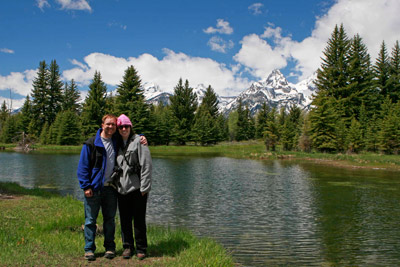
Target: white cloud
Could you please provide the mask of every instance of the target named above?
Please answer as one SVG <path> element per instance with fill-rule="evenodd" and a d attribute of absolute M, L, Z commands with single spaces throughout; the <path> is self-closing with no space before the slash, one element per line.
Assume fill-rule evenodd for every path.
<path fill-rule="evenodd" d="M 37 6 L 43 11 L 44 8 L 46 7 L 50 7 L 50 5 L 47 0 L 36 0 Z"/>
<path fill-rule="evenodd" d="M 400 8 L 400 1 L 396 0 L 338 0 L 328 11 L 325 15 L 317 18 L 311 36 L 299 41 L 293 40 L 291 36 L 282 37 L 281 29 L 272 25 L 266 28 L 263 34 L 259 35 L 254 34 L 246 36 L 242 39 L 242 47 L 238 53 L 234 56 L 235 60 L 251 70 L 256 77 L 260 77 L 274 68 L 281 68 L 286 66 L 286 62 L 290 60 L 294 61 L 296 65 L 295 69 L 299 74 L 299 80 L 309 77 L 320 66 L 322 53 L 327 44 L 335 25 L 343 24 L 347 33 L 349 38 L 353 37 L 357 32 L 361 36 L 368 49 L 374 64 L 379 51 L 382 40 L 386 42 L 389 52 L 397 39 L 400 40 L 400 31 L 398 25 L 400 25 L 400 16 L 397 15 Z M 264 39 L 269 39 L 272 43 L 267 43 Z"/>
<path fill-rule="evenodd" d="M 14 54 L 14 50 L 13 50 L 6 48 L 1 48 L 0 51 L 1 52 L 3 53 Z"/>
<path fill-rule="evenodd" d="M 234 60 L 247 67 L 252 75 L 259 78 L 265 78 L 272 70 L 286 67 L 287 63 L 287 55 L 284 54 L 284 50 L 278 47 L 274 48 L 265 40 L 259 36 L 255 34 L 251 34 L 243 38 L 241 42 L 242 46 L 239 52 L 234 56 Z"/>
<path fill-rule="evenodd" d="M 103 80 L 106 84 L 114 86 L 118 85 L 121 81 L 124 73 L 128 66 L 133 65 L 137 70 L 143 83 L 148 82 L 152 82 L 158 84 L 163 91 L 172 92 L 180 78 L 184 80 L 188 80 L 191 86 L 194 87 L 201 83 L 212 86 L 217 93 L 223 96 L 236 94 L 249 86 L 249 80 L 237 76 L 237 72 L 209 58 L 192 57 L 182 53 L 176 53 L 168 49 L 164 49 L 165 56 L 161 60 L 149 54 L 143 54 L 136 58 L 132 57 L 126 59 L 100 53 L 92 53 L 84 58 L 85 64 L 81 63 L 77 64 L 77 67 L 63 72 L 63 77 L 67 80 L 74 79 L 77 83 L 88 85 L 93 77 L 95 70 L 100 71 Z"/>
<path fill-rule="evenodd" d="M 228 49 L 229 49 L 233 48 L 234 44 L 232 40 L 226 41 L 221 38 L 222 37 L 217 36 L 213 36 L 208 42 L 208 44 L 211 48 L 211 50 L 223 53 L 226 53 Z"/>
<path fill-rule="evenodd" d="M 255 3 L 251 5 L 247 8 L 252 12 L 253 15 L 258 15 L 262 13 L 261 9 L 264 5 L 261 3 Z"/>
<path fill-rule="evenodd" d="M 27 70 L 23 72 L 13 72 L 11 73 L 7 76 L 1 76 L 0 74 L 0 90 L 11 90 L 12 93 L 16 93 L 25 96 L 30 93 L 30 92 L 32 88 L 32 82 L 34 78 L 36 75 L 36 70 Z"/>
<path fill-rule="evenodd" d="M 91 7 L 90 6 L 86 0 L 56 0 L 57 3 L 61 5 L 61 9 L 74 10 L 86 10 L 90 12 L 92 11 Z"/>
<path fill-rule="evenodd" d="M 234 28 L 230 27 L 229 22 L 226 21 L 222 19 L 218 19 L 217 22 L 216 28 L 212 27 L 211 26 L 204 30 L 203 31 L 208 34 L 220 33 L 221 34 L 231 34 L 233 33 L 233 29 Z"/>

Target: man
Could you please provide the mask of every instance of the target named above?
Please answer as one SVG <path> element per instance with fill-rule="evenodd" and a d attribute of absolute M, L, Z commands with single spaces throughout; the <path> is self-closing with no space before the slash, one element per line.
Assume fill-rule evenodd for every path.
<path fill-rule="evenodd" d="M 96 135 L 84 142 L 81 152 L 77 173 L 80 186 L 84 193 L 85 225 L 84 229 L 85 243 L 85 259 L 92 261 L 96 259 L 94 253 L 96 249 L 95 240 L 96 228 L 96 222 L 100 208 L 101 208 L 103 216 L 104 246 L 106 251 L 104 257 L 111 259 L 115 257 L 115 244 L 114 240 L 115 230 L 115 218 L 117 207 L 117 193 L 112 176 L 114 172 L 115 161 L 117 148 L 116 145 L 116 140 L 113 136 L 116 131 L 117 117 L 108 113 L 102 119 L 102 124 Z M 147 144 L 147 141 L 144 137 L 143 144 Z"/>

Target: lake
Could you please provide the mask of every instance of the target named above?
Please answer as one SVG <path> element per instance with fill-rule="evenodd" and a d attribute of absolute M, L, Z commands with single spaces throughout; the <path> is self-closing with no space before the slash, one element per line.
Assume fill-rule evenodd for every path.
<path fill-rule="evenodd" d="M 371 265 L 392 266 L 400 263 L 400 185 L 399 172 L 369 169 L 346 169 L 326 166 L 313 163 L 299 163 L 292 161 L 261 161 L 220 157 L 154 157 L 153 162 L 153 185 L 148 204 L 148 223 L 176 227 L 184 227 L 193 231 L 196 235 L 214 238 L 233 254 L 235 261 L 245 266 L 271 266 L 282 265 L 311 266 L 367 266 Z M 79 158 L 77 154 L 22 153 L 0 152 L 0 181 L 13 181 L 29 188 L 38 187 L 58 192 L 63 195 L 70 194 L 81 200 L 83 196 L 76 177 L 76 170 Z"/>

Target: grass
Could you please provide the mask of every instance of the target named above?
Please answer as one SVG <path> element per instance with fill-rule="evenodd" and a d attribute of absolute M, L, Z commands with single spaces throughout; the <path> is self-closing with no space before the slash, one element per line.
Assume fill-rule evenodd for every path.
<path fill-rule="evenodd" d="M 282 159 L 314 161 L 319 163 L 347 167 L 358 167 L 381 168 L 400 170 L 400 155 L 387 155 L 375 153 L 361 153 L 357 154 L 335 153 L 323 153 L 313 152 L 309 153 L 296 151 L 284 151 L 279 148 L 274 152 L 266 151 L 264 143 L 260 140 L 250 140 L 252 141 L 234 142 L 222 142 L 216 145 L 210 146 L 197 146 L 193 144 L 189 144 L 185 146 L 150 146 L 151 154 L 157 157 L 180 156 L 215 156 L 264 160 Z M 35 149 L 44 153 L 50 153 L 54 152 L 63 153 L 79 153 L 81 149 L 81 145 L 77 146 L 36 145 L 35 145 Z M 0 144 L 0 147 L 5 146 L 7 150 L 12 150 L 13 146 Z"/>
<path fill-rule="evenodd" d="M 88 265 L 83 258 L 84 236 L 81 228 L 84 221 L 83 204 L 70 196 L 64 197 L 38 189 L 25 189 L 14 183 L 0 183 L 0 246 L 2 250 L 0 258 L 0 266 L 19 266 L 23 265 L 36 266 L 52 266 L 61 265 L 73 266 Z M 155 266 L 234 266 L 232 258 L 223 247 L 211 239 L 195 237 L 191 232 L 183 229 L 173 229 L 150 225 L 148 229 L 148 251 L 149 257 L 142 261 L 133 258 L 129 260 L 122 259 L 122 245 L 120 237 L 119 221 L 117 220 L 116 236 L 117 252 L 117 258 L 109 260 L 103 258 L 104 249 L 102 245 L 104 240 L 102 235 L 96 236 L 97 258 L 91 265 L 97 266 L 108 265 L 112 266 L 127 265 L 134 266 L 138 265 Z M 101 215 L 98 221 L 102 222 Z"/>

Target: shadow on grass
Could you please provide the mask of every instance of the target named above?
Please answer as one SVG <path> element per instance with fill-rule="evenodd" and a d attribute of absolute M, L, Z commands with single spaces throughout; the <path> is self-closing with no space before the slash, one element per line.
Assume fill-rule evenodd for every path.
<path fill-rule="evenodd" d="M 44 197 L 46 198 L 59 197 L 59 195 L 42 189 L 36 188 L 32 189 L 28 189 L 21 186 L 17 183 L 11 182 L 0 182 L 0 194 L 13 195 L 28 195 Z"/>
<path fill-rule="evenodd" d="M 166 241 L 162 241 L 155 244 L 149 246 L 148 250 L 151 255 L 151 256 L 156 257 L 169 256 L 173 257 L 178 255 L 180 252 L 189 247 L 189 243 L 187 243 L 184 239 L 178 238 L 174 238 L 174 239 Z"/>

